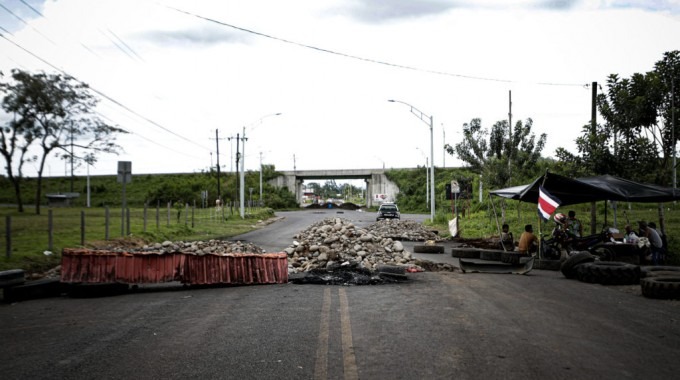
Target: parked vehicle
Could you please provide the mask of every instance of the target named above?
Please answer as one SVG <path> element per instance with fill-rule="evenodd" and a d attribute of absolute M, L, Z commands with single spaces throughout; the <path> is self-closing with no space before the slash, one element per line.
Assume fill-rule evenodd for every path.
<path fill-rule="evenodd" d="M 377 221 L 384 219 L 400 219 L 400 213 L 398 208 L 396 204 L 392 203 L 384 203 L 378 208 L 376 220 Z"/>

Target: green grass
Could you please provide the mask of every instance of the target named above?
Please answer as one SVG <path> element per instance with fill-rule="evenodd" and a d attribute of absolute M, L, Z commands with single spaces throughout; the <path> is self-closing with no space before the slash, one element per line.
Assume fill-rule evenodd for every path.
<path fill-rule="evenodd" d="M 460 211 L 459 222 L 460 236 L 466 238 L 495 237 L 499 235 L 500 226 L 497 227 L 493 207 L 487 202 L 464 215 Z M 658 204 L 630 204 L 619 202 L 617 214 L 617 223 L 614 225 L 614 213 L 609 203 L 606 212 L 606 226 L 614 226 L 622 232 L 627 222 L 637 230 L 637 221 L 642 220 L 655 222 L 660 229 Z M 536 204 L 530 204 L 508 201 L 506 205 L 505 222 L 509 224 L 511 232 L 517 241 L 523 231 L 526 224 L 533 224 L 534 232 L 538 233 L 539 220 L 537 214 L 537 208 Z M 680 209 L 679 205 L 672 203 L 664 203 L 665 228 L 668 244 L 667 264 L 680 265 Z M 557 211 L 565 214 L 570 210 L 574 210 L 578 219 L 583 223 L 585 236 L 591 234 L 591 218 L 590 203 L 559 207 Z M 451 211 L 437 212 L 434 225 L 443 236 L 448 236 L 448 220 L 453 218 Z M 597 202 L 596 227 L 596 233 L 601 232 L 605 223 L 605 202 Z M 554 225 L 552 221 L 541 224 L 541 232 L 545 235 L 550 234 Z M 498 217 L 498 224 L 502 225 L 501 211 L 498 198 L 494 200 L 496 206 L 495 213 Z"/>
<path fill-rule="evenodd" d="M 106 208 L 45 208 L 39 216 L 29 209 L 22 213 L 18 213 L 15 208 L 0 207 L 0 270 L 19 268 L 31 272 L 40 272 L 60 264 L 60 254 L 63 248 L 86 246 L 106 240 L 107 235 Z M 195 209 L 192 218 L 192 209 L 187 213 L 183 209 L 178 221 L 177 209 L 171 209 L 169 217 L 167 208 L 158 209 L 158 223 L 156 208 L 147 208 L 145 229 L 144 208 L 130 208 L 130 235 L 127 235 L 127 225 L 122 232 L 121 209 L 110 208 L 108 220 L 108 239 L 132 238 L 150 242 L 161 242 L 165 240 L 206 240 L 216 238 L 227 238 L 253 230 L 257 221 L 273 216 L 273 210 L 264 208 L 260 209 L 247 210 L 246 219 L 241 219 L 236 212 L 233 216 L 228 209 L 224 209 L 224 218 L 212 209 Z M 48 233 L 52 214 L 52 236 Z M 10 242 L 8 240 L 8 218 L 10 218 L 9 229 Z M 51 251 L 52 255 L 46 255 L 45 251 Z"/>

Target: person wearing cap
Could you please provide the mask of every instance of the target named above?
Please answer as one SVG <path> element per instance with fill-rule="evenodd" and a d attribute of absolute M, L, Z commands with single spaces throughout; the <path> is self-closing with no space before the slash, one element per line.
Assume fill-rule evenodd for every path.
<path fill-rule="evenodd" d="M 641 237 L 646 237 L 650 243 L 650 247 L 652 255 L 652 261 L 653 265 L 658 265 L 662 263 L 663 259 L 663 244 L 662 240 L 657 231 L 653 228 L 649 227 L 645 221 L 640 221 L 639 223 L 640 233 Z"/>
<path fill-rule="evenodd" d="M 538 245 L 538 238 L 533 233 L 533 228 L 531 224 L 525 225 L 525 230 L 520 237 L 518 245 L 518 249 L 520 253 L 527 254 L 533 253 L 537 251 Z"/>
<path fill-rule="evenodd" d="M 568 213 L 568 218 L 566 224 L 567 232 L 573 236 L 578 237 L 583 237 L 583 226 L 580 220 L 575 217 L 576 213 L 571 209 Z"/>

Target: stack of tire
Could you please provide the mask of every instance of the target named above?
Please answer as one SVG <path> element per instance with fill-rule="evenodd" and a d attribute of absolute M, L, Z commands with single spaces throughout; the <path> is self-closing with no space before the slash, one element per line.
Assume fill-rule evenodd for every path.
<path fill-rule="evenodd" d="M 680 267 L 676 266 L 641 266 L 642 279 L 640 283 L 643 296 L 656 299 L 680 299 Z"/>
<path fill-rule="evenodd" d="M 623 262 L 607 261 L 598 261 L 597 257 L 587 252 L 580 252 L 571 256 L 561 264 L 560 270 L 567 279 L 577 279 L 582 282 L 606 285 L 635 285 L 640 284 L 643 296 L 658 299 L 680 299 L 680 267 L 666 266 L 645 266 L 641 267 L 637 265 Z"/>

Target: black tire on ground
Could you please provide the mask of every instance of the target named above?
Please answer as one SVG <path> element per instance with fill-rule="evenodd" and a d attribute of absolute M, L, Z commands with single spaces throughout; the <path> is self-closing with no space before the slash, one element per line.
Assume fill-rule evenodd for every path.
<path fill-rule="evenodd" d="M 659 272 L 665 273 L 660 276 L 666 277 L 666 273 L 676 272 L 679 277 L 680 275 L 680 266 L 641 266 L 641 277 L 660 277 Z M 674 274 L 670 276 L 676 276 Z"/>
<path fill-rule="evenodd" d="M 644 278 L 640 281 L 643 296 L 650 298 L 661 299 L 680 299 L 680 277 L 650 277 Z"/>
<path fill-rule="evenodd" d="M 595 262 L 595 257 L 591 253 L 587 252 L 580 252 L 569 256 L 562 264 L 561 262 L 560 270 L 564 276 L 568 279 L 574 279 L 577 277 L 576 268 L 579 264 L 590 262 Z"/>
<path fill-rule="evenodd" d="M 10 287 L 4 289 L 4 298 L 5 302 L 14 302 L 33 299 L 61 296 L 66 290 L 66 286 L 57 278 L 47 278 L 28 282 L 21 285 Z"/>
<path fill-rule="evenodd" d="M 445 248 L 444 246 L 432 245 L 415 245 L 414 248 L 414 252 L 417 253 L 444 253 Z"/>
<path fill-rule="evenodd" d="M 129 285 L 124 283 L 89 283 L 85 284 L 70 284 L 68 287 L 68 296 L 75 298 L 87 298 L 113 296 L 123 294 L 127 292 L 129 288 Z"/>
<path fill-rule="evenodd" d="M 452 257 L 460 258 L 475 259 L 479 259 L 480 257 L 480 250 L 476 248 L 453 248 L 451 249 L 452 255 Z"/>
<path fill-rule="evenodd" d="M 516 264 L 520 264 L 520 259 L 523 257 L 530 257 L 528 256 L 530 255 L 511 251 L 501 252 L 501 259 L 500 261 L 504 263 Z"/>
<path fill-rule="evenodd" d="M 21 284 L 25 282 L 25 277 L 24 270 L 20 269 L 14 269 L 10 270 L 0 271 L 0 288 L 8 287 L 9 286 Z"/>
<path fill-rule="evenodd" d="M 377 265 L 376 270 L 376 271 L 380 273 L 391 274 L 404 275 L 405 273 L 406 268 L 405 266 L 393 265 L 386 265 L 380 264 L 382 265 Z"/>
<path fill-rule="evenodd" d="M 598 283 L 604 285 L 631 285 L 640 283 L 640 267 L 632 264 L 621 262 L 593 261 L 595 262 L 584 263 L 578 266 L 577 273 L 577 278 L 581 281 L 591 283 Z"/>
<path fill-rule="evenodd" d="M 494 250 L 481 250 L 480 253 L 480 258 L 481 260 L 490 261 L 500 261 L 501 257 L 502 251 Z"/>
<path fill-rule="evenodd" d="M 561 261 L 559 260 L 545 259 L 536 259 L 534 262 L 533 268 L 536 269 L 547 270 L 551 270 L 555 271 L 559 270 L 561 265 Z"/>

